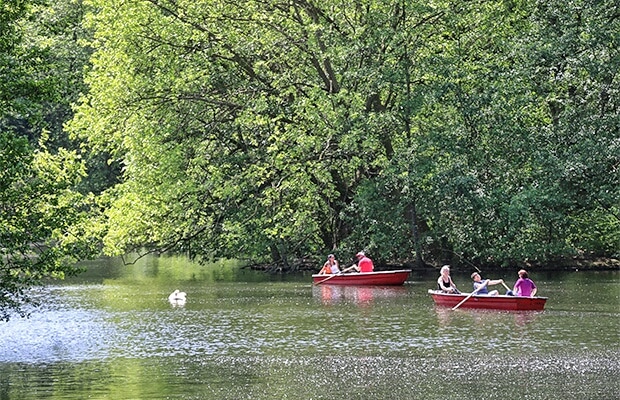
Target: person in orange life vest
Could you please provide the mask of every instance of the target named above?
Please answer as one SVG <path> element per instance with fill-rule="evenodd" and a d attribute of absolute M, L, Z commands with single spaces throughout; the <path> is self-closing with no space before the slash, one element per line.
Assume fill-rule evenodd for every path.
<path fill-rule="evenodd" d="M 373 272 L 374 270 L 374 265 L 371 259 L 366 256 L 364 252 L 358 252 L 356 255 L 357 260 L 358 258 L 358 263 L 356 269 L 359 272 Z"/>
<path fill-rule="evenodd" d="M 333 254 L 329 254 L 327 260 L 324 264 L 319 274 L 336 274 L 340 272 L 339 268 L 338 263 Z"/>

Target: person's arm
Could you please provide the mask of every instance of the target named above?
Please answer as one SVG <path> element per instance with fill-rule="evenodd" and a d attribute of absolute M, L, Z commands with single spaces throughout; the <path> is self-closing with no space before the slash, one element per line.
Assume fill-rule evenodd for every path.
<path fill-rule="evenodd" d="M 489 284 L 490 280 L 488 279 L 478 282 L 474 282 L 474 291 L 478 291 L 480 290 Z"/>
<path fill-rule="evenodd" d="M 537 288 L 535 286 L 532 291 L 530 297 L 535 297 L 537 292 Z"/>
<path fill-rule="evenodd" d="M 489 280 L 488 285 L 495 285 L 502 284 L 504 282 L 503 279 L 499 279 L 497 280 Z"/>
<path fill-rule="evenodd" d="M 518 289 L 521 283 L 520 284 L 521 280 L 519 278 L 515 283 L 513 288 L 513 292 L 516 297 L 518 293 Z"/>

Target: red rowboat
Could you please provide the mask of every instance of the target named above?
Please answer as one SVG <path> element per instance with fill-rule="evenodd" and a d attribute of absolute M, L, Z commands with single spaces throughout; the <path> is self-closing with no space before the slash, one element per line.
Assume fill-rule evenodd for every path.
<path fill-rule="evenodd" d="M 491 309 L 513 311 L 540 311 L 544 309 L 548 297 L 528 297 L 500 295 L 496 296 L 482 295 L 473 295 L 466 301 L 459 306 L 462 308 Z M 429 289 L 428 291 L 437 306 L 454 307 L 467 297 L 470 293 L 458 294 L 449 294 L 434 290 Z"/>
<path fill-rule="evenodd" d="M 411 270 L 396 270 L 392 271 L 381 271 L 362 273 L 349 273 L 329 275 L 321 274 L 312 274 L 313 284 L 346 285 L 370 286 L 375 285 L 387 286 L 402 285 L 408 277 Z"/>

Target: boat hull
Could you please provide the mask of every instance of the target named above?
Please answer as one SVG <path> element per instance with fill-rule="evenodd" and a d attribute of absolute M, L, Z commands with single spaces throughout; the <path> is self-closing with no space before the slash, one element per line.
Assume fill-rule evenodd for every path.
<path fill-rule="evenodd" d="M 411 270 L 396 270 L 394 271 L 382 271 L 363 273 L 348 273 L 337 275 L 332 275 L 316 274 L 312 275 L 313 281 L 314 284 L 333 285 L 369 286 L 392 286 L 403 285 Z"/>
<path fill-rule="evenodd" d="M 496 296 L 482 295 L 473 295 L 466 301 L 459 306 L 459 308 L 490 309 L 512 311 L 540 311 L 544 309 L 547 299 L 546 297 L 528 297 L 500 295 Z M 469 294 L 449 294 L 434 290 L 428 291 L 437 306 L 448 307 L 454 307 L 466 298 Z"/>

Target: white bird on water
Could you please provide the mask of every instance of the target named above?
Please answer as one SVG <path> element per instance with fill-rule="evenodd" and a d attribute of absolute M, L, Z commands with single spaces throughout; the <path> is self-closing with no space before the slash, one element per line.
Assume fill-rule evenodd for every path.
<path fill-rule="evenodd" d="M 169 295 L 168 299 L 170 303 L 174 306 L 182 306 L 185 304 L 186 300 L 186 293 L 182 292 L 177 289 L 172 293 Z"/>

